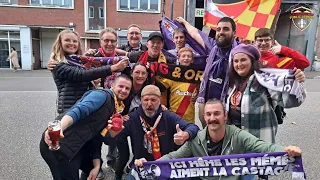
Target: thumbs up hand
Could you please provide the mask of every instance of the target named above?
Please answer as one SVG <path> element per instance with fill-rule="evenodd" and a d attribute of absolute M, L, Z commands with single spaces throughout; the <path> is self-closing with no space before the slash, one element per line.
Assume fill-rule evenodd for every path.
<path fill-rule="evenodd" d="M 275 54 L 280 54 L 281 50 L 281 46 L 282 47 L 275 39 L 274 45 L 276 46 L 273 46 L 270 50 L 272 54 L 277 55 Z"/>
<path fill-rule="evenodd" d="M 178 145 L 180 145 L 184 144 L 185 141 L 189 139 L 189 134 L 188 132 L 184 132 L 184 131 L 180 129 L 179 124 L 177 124 L 176 127 L 177 133 L 174 134 L 174 143 Z"/>

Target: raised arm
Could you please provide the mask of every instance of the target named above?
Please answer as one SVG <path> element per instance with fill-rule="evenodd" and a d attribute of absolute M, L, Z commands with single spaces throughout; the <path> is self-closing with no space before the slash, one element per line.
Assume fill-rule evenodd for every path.
<path fill-rule="evenodd" d="M 123 70 L 127 65 L 128 64 L 127 60 L 123 60 L 114 65 L 108 65 L 96 68 L 94 68 L 86 70 L 76 66 L 72 66 L 64 63 L 59 63 L 52 71 L 55 76 L 59 78 L 66 79 L 69 81 L 80 82 L 87 82 L 100 78 L 106 78 L 104 77 L 111 75 L 113 71 L 114 72 L 119 70 Z"/>
<path fill-rule="evenodd" d="M 189 23 L 183 18 L 181 17 L 177 17 L 176 20 L 180 23 L 184 25 L 188 32 L 194 40 L 195 39 L 204 49 L 205 47 L 205 43 L 203 39 L 199 33 L 198 29 L 193 26 Z"/>
<path fill-rule="evenodd" d="M 283 46 L 276 41 L 275 42 L 275 46 L 270 49 L 271 52 L 276 55 L 279 54 L 285 56 L 284 58 L 279 58 L 279 61 L 277 65 L 278 68 L 282 68 L 286 69 L 291 67 L 295 67 L 299 69 L 303 69 L 308 67 L 309 65 L 310 67 L 310 61 L 302 54 L 295 50 L 285 46 Z"/>
<path fill-rule="evenodd" d="M 83 95 L 82 99 L 78 102 L 72 107 L 69 110 L 62 118 L 61 121 L 61 137 L 63 137 L 63 131 L 69 127 L 76 122 L 85 118 L 97 110 L 103 105 L 106 100 L 107 96 L 107 94 L 101 90 L 95 90 L 93 91 L 89 91 Z M 48 134 L 48 130 L 46 130 L 45 133 L 45 141 L 49 146 L 52 143 Z"/>
<path fill-rule="evenodd" d="M 64 117 L 63 117 L 61 121 L 62 127 L 63 130 L 80 120 L 84 119 L 92 113 L 99 109 L 104 103 L 106 101 L 107 95 L 106 93 L 101 90 L 93 90 L 85 93 L 79 102 L 77 103 L 72 107 L 71 107 Z"/>
<path fill-rule="evenodd" d="M 290 63 L 294 63 L 294 67 L 301 69 L 307 68 L 310 64 L 309 60 L 302 54 L 297 51 L 294 50 L 290 48 L 283 46 L 282 45 L 280 54 L 282 54 L 286 56 L 286 57 L 290 57 L 292 59 Z"/>

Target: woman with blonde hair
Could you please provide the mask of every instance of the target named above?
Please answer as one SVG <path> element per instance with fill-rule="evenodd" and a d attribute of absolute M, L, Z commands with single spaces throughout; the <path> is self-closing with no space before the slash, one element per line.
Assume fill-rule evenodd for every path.
<path fill-rule="evenodd" d="M 21 67 L 20 66 L 18 60 L 18 56 L 15 48 L 13 47 L 11 47 L 11 53 L 7 59 L 9 61 L 11 58 L 11 62 L 13 66 L 14 70 L 15 73 L 17 69 Z"/>
<path fill-rule="evenodd" d="M 57 63 L 56 67 L 51 71 L 58 91 L 57 107 L 58 117 L 55 119 L 60 119 L 68 109 L 72 107 L 88 90 L 95 88 L 92 82 L 93 80 L 111 75 L 114 71 L 122 71 L 127 65 L 127 61 L 121 61 L 114 65 L 108 65 L 96 68 L 89 69 L 87 70 L 80 67 L 68 64 L 68 56 L 73 54 L 82 55 L 80 36 L 75 32 L 71 30 L 63 30 L 58 35 L 56 40 L 53 45 L 51 57 L 50 55 L 51 61 L 56 61 Z M 50 151 L 47 144 L 44 141 L 44 137 L 42 137 L 40 144 L 40 151 L 43 158 L 49 166 L 54 179 L 59 179 L 68 177 L 72 179 L 76 178 L 72 176 L 78 173 L 72 173 L 73 171 L 77 171 L 80 169 L 74 169 L 76 163 L 83 172 L 91 177 L 93 176 L 97 176 L 99 172 L 101 164 L 101 154 L 95 154 L 95 152 L 99 152 L 99 147 L 101 151 L 101 144 L 97 144 L 96 146 L 91 146 L 92 142 L 88 142 L 83 146 L 88 146 L 88 152 L 80 152 L 63 167 L 63 170 L 60 166 L 59 162 L 61 159 L 56 151 Z M 82 162 L 90 162 L 90 161 L 95 163 L 90 163 L 82 164 Z M 65 169 L 72 171 L 68 173 Z"/>
<path fill-rule="evenodd" d="M 82 55 L 80 40 L 80 36 L 76 32 L 69 30 L 65 30 L 60 32 L 53 46 L 51 57 L 51 59 L 58 62 L 57 66 L 53 69 L 52 74 L 58 89 L 58 95 L 57 110 L 59 114 L 63 113 L 76 103 L 76 101 L 81 98 L 84 93 L 89 90 L 95 88 L 91 81 L 108 76 L 112 74 L 112 72 L 121 71 L 126 67 L 127 67 L 127 63 L 125 61 L 121 61 L 114 65 L 108 65 L 96 68 L 88 69 L 83 69 L 79 67 L 75 66 L 69 65 L 66 59 L 68 55 L 76 54 L 77 55 Z"/>

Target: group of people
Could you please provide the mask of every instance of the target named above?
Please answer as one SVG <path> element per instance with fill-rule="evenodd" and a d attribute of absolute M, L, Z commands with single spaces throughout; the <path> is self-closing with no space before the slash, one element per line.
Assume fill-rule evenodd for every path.
<path fill-rule="evenodd" d="M 256 32 L 254 44 L 239 44 L 235 37 L 236 25 L 232 18 L 226 17 L 221 18 L 217 25 L 215 38 L 210 37 L 191 25 L 180 16 L 176 20 L 183 25 L 186 29 L 175 29 L 172 38 L 177 48 L 164 51 L 164 36 L 158 32 L 151 32 L 145 45 L 141 43 L 142 36 L 140 26 L 132 24 L 128 28 L 127 43 L 117 47 L 117 32 L 112 28 L 106 28 L 99 33 L 101 47 L 82 53 L 79 34 L 68 29 L 60 32 L 54 44 L 48 67 L 51 71 L 58 90 L 57 107 L 58 116 L 55 118 L 61 122 L 60 150 L 52 151 L 48 148 L 52 143 L 47 129 L 43 134 L 40 144 L 41 155 L 48 165 L 55 180 L 74 179 L 103 179 L 101 149 L 103 143 L 109 145 L 107 161 L 107 165 L 112 166 L 115 172 L 115 179 L 121 179 L 125 169 L 129 170 L 126 179 L 134 179 L 130 171 L 131 166 L 141 166 L 147 161 L 188 157 L 215 156 L 227 154 L 240 154 L 248 152 L 267 152 L 286 151 L 291 156 L 301 156 L 301 150 L 293 145 L 285 147 L 275 144 L 278 125 L 277 115 L 274 110 L 277 105 L 283 108 L 299 107 L 307 95 L 303 88 L 300 98 L 288 93 L 271 89 L 260 83 L 256 77 L 262 67 L 291 69 L 296 82 L 301 83 L 305 81 L 305 76 L 302 70 L 310 65 L 305 56 L 294 50 L 281 45 L 275 41 L 271 30 L 263 28 Z M 201 83 L 187 82 L 178 82 L 168 78 L 154 77 L 151 66 L 155 63 L 164 63 L 177 66 L 192 67 L 195 58 L 192 49 L 186 47 L 187 33 L 206 51 L 208 56 Z M 110 65 L 87 69 L 69 63 L 69 56 L 73 54 L 100 57 L 111 57 L 124 56 L 128 57 Z M 114 114 L 120 114 L 123 121 L 122 130 L 114 131 L 112 121 Z M 200 119 L 202 127 L 195 126 L 195 102 L 198 102 Z M 223 177 L 227 179 L 240 179 L 247 180 L 254 179 L 253 174 L 239 177 Z M 131 145 L 133 160 L 129 162 L 129 145 Z M 268 176 L 260 176 L 261 179 L 268 179 Z"/>

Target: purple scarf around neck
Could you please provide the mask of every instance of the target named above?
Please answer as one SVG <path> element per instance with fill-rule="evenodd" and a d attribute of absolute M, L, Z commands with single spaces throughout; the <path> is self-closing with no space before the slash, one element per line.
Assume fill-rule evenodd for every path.
<path fill-rule="evenodd" d="M 215 98 L 224 101 L 225 94 L 224 87 L 225 79 L 227 79 L 227 75 L 229 66 L 229 56 L 231 49 L 233 49 L 238 43 L 234 40 L 231 47 L 227 52 L 223 52 L 221 48 L 216 45 L 213 48 L 210 53 L 208 58 L 206 67 L 203 76 L 202 75 L 203 78 L 199 92 L 197 102 L 200 103 L 205 103 L 208 99 Z M 215 83 L 213 87 L 209 89 L 208 90 L 208 86 L 210 82 L 209 78 L 221 80 L 221 82 Z"/>

